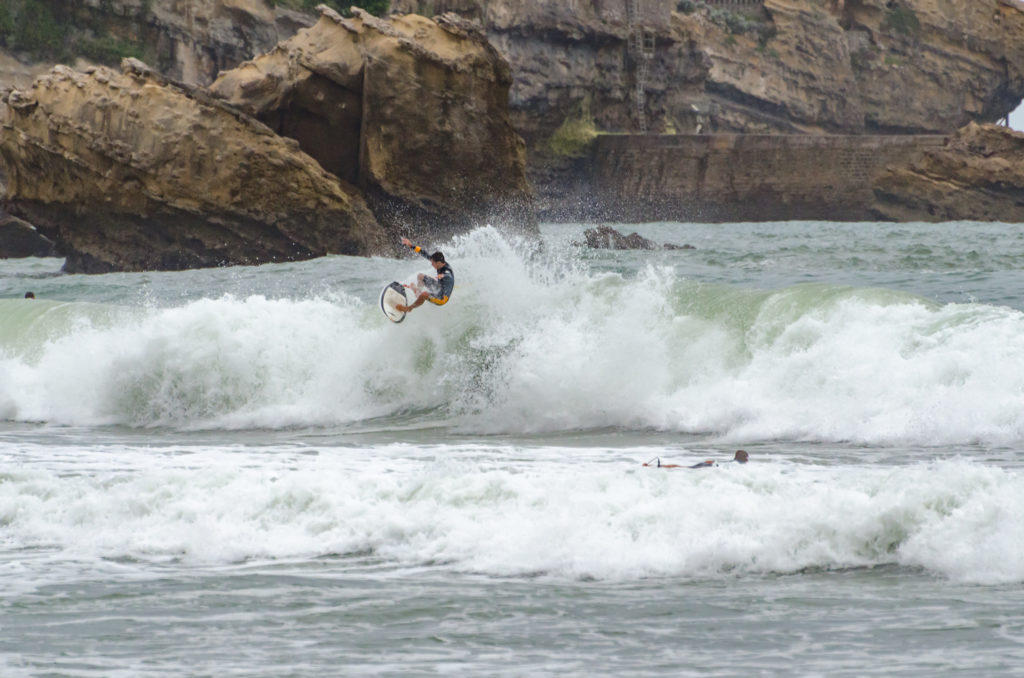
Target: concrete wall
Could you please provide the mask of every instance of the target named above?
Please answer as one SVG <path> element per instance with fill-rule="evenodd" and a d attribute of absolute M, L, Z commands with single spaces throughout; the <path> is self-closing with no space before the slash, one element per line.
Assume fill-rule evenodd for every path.
<path fill-rule="evenodd" d="M 588 191 L 594 201 L 593 212 L 584 216 L 606 220 L 642 221 L 661 220 L 705 221 L 751 221 L 821 219 L 852 221 L 872 219 L 873 181 L 888 164 L 908 164 L 926 149 L 941 146 L 948 139 L 943 136 L 680 135 L 653 136 L 603 135 L 595 140 L 589 165 L 589 178 L 576 182 L 576 190 Z"/>

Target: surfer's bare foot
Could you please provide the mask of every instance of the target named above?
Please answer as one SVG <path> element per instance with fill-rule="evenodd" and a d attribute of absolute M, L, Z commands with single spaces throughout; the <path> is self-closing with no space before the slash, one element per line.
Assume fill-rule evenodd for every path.
<path fill-rule="evenodd" d="M 409 307 L 399 304 L 397 304 L 393 307 L 397 310 L 401 312 L 407 312 L 409 311 Z"/>

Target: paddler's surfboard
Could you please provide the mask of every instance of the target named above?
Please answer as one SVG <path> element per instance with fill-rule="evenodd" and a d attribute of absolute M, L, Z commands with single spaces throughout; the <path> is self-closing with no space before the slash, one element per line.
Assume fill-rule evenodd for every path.
<path fill-rule="evenodd" d="M 395 307 L 396 304 L 408 305 L 408 301 L 405 293 L 405 287 L 399 282 L 392 282 L 383 289 L 380 299 L 380 306 L 383 312 L 392 322 L 399 323 L 405 318 L 406 312 L 398 311 Z"/>

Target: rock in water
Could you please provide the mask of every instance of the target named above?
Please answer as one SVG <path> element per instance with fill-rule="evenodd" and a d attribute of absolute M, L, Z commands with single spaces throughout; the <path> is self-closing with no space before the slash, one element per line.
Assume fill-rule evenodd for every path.
<path fill-rule="evenodd" d="M 644 250 L 659 249 L 658 245 L 652 241 L 641 236 L 635 232 L 627 236 L 606 225 L 602 225 L 595 228 L 587 229 L 584 233 L 585 242 L 588 247 L 595 249 L 631 250 L 637 249 Z"/>

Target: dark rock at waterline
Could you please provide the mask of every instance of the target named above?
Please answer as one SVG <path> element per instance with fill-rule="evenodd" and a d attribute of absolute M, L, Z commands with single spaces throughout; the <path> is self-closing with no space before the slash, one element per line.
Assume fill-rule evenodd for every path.
<path fill-rule="evenodd" d="M 589 247 L 595 249 L 630 250 L 647 250 L 664 249 L 676 250 L 695 249 L 690 245 L 678 245 L 667 243 L 663 246 L 634 232 L 625 236 L 609 226 L 603 225 L 592 229 L 588 229 L 584 232 L 585 244 Z"/>
<path fill-rule="evenodd" d="M 597 249 L 632 250 L 652 250 L 660 248 L 657 243 L 641 236 L 635 232 L 628 235 L 624 235 L 609 226 L 600 226 L 596 228 L 589 229 L 584 232 L 585 241 L 588 247 Z"/>
<path fill-rule="evenodd" d="M 29 223 L 16 217 L 0 213 L 0 258 L 48 257 L 57 255 L 55 243 L 41 234 Z"/>

